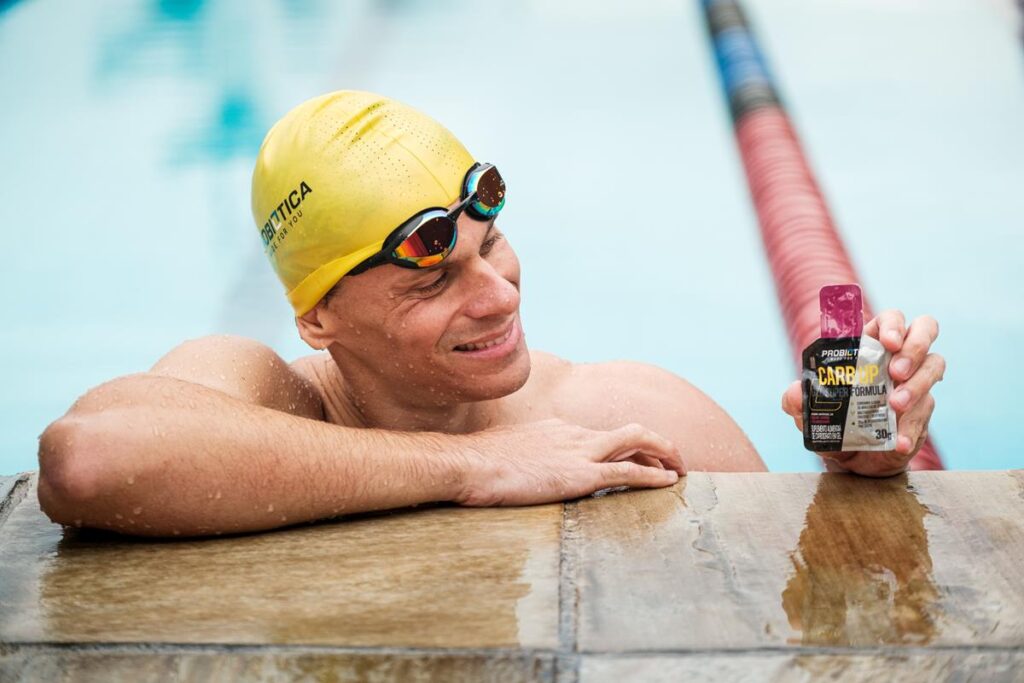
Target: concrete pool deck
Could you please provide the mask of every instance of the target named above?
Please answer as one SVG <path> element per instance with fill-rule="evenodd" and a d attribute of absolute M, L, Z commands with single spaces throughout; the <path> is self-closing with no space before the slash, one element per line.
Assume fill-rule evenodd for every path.
<path fill-rule="evenodd" d="M 1024 679 L 1024 470 L 996 472 L 923 472 L 882 480 L 830 474 L 692 474 L 667 489 L 620 491 L 561 504 L 516 508 L 471 509 L 445 505 L 362 515 L 253 535 L 164 540 L 133 538 L 54 525 L 38 509 L 34 471 L 0 480 L 0 681 L 17 680 L 422 680 L 550 680 L 554 681 L 795 680 L 842 675 L 844 680 Z"/>

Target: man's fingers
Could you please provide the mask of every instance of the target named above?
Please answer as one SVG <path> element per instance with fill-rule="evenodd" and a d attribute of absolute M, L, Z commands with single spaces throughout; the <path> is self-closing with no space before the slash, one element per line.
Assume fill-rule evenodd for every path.
<path fill-rule="evenodd" d="M 840 465 L 842 465 L 857 455 L 857 452 L 849 451 L 838 451 L 832 452 L 820 451 L 817 452 L 818 456 L 827 461 L 832 461 Z"/>
<path fill-rule="evenodd" d="M 802 417 L 802 397 L 801 380 L 796 380 L 787 387 L 783 394 L 781 403 L 783 411 L 795 418 Z"/>
<path fill-rule="evenodd" d="M 894 309 L 886 309 L 864 326 L 863 332 L 878 339 L 888 351 L 894 353 L 900 350 L 906 335 L 905 318 L 901 311 Z"/>
<path fill-rule="evenodd" d="M 921 365 L 938 335 L 938 323 L 933 317 L 925 315 L 917 318 L 913 321 L 900 349 L 892 358 L 889 368 L 891 376 L 896 380 L 905 380 L 911 377 Z"/>
<path fill-rule="evenodd" d="M 911 410 L 904 414 L 898 422 L 897 431 L 898 436 L 895 449 L 899 454 L 912 455 L 923 441 L 921 436 L 926 430 L 934 409 L 935 402 L 930 394 L 926 394 L 917 402 Z"/>
<path fill-rule="evenodd" d="M 658 459 L 652 456 L 647 455 L 641 452 L 637 452 L 625 459 L 636 463 L 643 466 L 652 467 L 659 469 L 665 469 L 665 465 Z"/>
<path fill-rule="evenodd" d="M 928 395 L 935 383 L 942 380 L 945 371 L 946 363 L 944 357 L 935 353 L 927 355 L 917 371 L 910 379 L 897 386 L 888 400 L 899 416 L 913 409 L 922 398 Z"/>
<path fill-rule="evenodd" d="M 678 482 L 679 475 L 676 471 L 669 469 L 661 470 L 650 467 L 646 467 L 627 460 L 598 464 L 598 478 L 594 490 L 617 486 L 644 487 L 663 487 Z"/>
<path fill-rule="evenodd" d="M 597 458 L 603 461 L 620 460 L 632 456 L 638 451 L 658 459 L 669 469 L 675 470 L 679 474 L 685 474 L 686 472 L 680 453 L 673 443 L 664 437 L 636 423 L 631 423 L 614 430 L 607 432 L 607 447 L 601 452 L 596 454 Z"/>
<path fill-rule="evenodd" d="M 906 471 L 910 459 L 908 455 L 895 451 L 880 452 L 876 451 L 861 451 L 853 454 L 853 456 L 840 464 L 829 468 L 830 471 L 841 471 L 854 472 L 863 476 L 880 477 L 889 477 Z"/>
<path fill-rule="evenodd" d="M 874 451 L 839 452 L 819 453 L 826 461 L 828 471 L 849 471 L 866 476 L 887 477 L 905 471 L 912 457 L 922 446 L 927 435 L 928 424 L 934 408 L 934 400 L 930 394 L 925 394 L 912 409 L 902 416 L 898 423 L 898 437 L 894 450 L 882 452 Z"/>
<path fill-rule="evenodd" d="M 802 391 L 800 379 L 790 385 L 783 393 L 781 403 L 783 411 L 792 417 L 797 428 L 802 431 L 803 429 L 803 420 Z"/>

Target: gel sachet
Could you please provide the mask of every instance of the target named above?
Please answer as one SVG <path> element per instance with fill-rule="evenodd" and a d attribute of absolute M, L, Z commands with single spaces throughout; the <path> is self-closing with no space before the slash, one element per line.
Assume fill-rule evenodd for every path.
<path fill-rule="evenodd" d="M 860 288 L 853 284 L 823 286 L 819 293 L 821 317 L 821 337 L 804 349 L 802 356 L 803 426 L 805 448 L 814 451 L 887 451 L 896 449 L 896 416 L 888 401 L 893 387 L 888 371 L 890 354 L 877 339 L 863 334 L 862 296 Z"/>

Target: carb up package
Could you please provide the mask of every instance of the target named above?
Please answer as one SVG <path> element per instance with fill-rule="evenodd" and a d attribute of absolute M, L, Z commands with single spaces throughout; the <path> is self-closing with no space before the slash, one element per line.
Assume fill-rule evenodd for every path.
<path fill-rule="evenodd" d="M 821 316 L 821 337 L 804 349 L 802 356 L 803 427 L 805 448 L 814 451 L 887 451 L 896 449 L 896 416 L 888 401 L 894 386 L 888 372 L 890 354 L 877 339 L 863 334 L 862 296 L 860 288 L 854 284 L 822 286 L 819 293 Z"/>

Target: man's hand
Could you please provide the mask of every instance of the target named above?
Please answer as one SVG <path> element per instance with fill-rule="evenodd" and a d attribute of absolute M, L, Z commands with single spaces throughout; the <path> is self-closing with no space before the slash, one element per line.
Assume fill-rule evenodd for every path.
<path fill-rule="evenodd" d="M 679 450 L 667 439 L 637 424 L 630 424 L 610 431 L 592 430 L 556 418 L 543 421 L 495 428 L 464 436 L 466 447 L 462 453 L 464 478 L 454 502 L 469 506 L 526 505 L 555 502 L 588 495 L 600 489 L 619 486 L 642 487 L 664 487 L 674 483 L 686 473 Z"/>
<path fill-rule="evenodd" d="M 894 451 L 820 452 L 829 471 L 845 471 L 876 477 L 890 476 L 906 471 L 910 461 L 922 446 L 928 434 L 928 425 L 935 403 L 930 391 L 934 384 L 943 379 L 946 363 L 941 355 L 929 351 L 938 334 L 938 324 L 935 319 L 927 315 L 916 318 L 907 330 L 903 313 L 892 308 L 881 313 L 865 325 L 864 333 L 877 339 L 893 354 L 889 366 L 889 372 L 894 384 L 894 390 L 888 401 L 896 411 L 898 440 Z M 799 380 L 789 386 L 782 396 L 782 409 L 793 418 L 798 429 L 803 429 L 801 384 Z"/>

